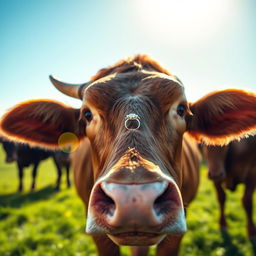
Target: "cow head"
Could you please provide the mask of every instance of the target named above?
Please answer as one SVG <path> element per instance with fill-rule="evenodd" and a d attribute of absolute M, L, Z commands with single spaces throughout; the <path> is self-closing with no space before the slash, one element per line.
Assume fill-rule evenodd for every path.
<path fill-rule="evenodd" d="M 207 162 L 208 170 L 208 175 L 209 179 L 211 179 L 215 181 L 223 181 L 226 177 L 226 173 L 225 164 L 228 151 L 229 147 L 227 146 L 215 146 L 211 145 L 209 146 L 203 146 L 203 153 Z"/>
<path fill-rule="evenodd" d="M 3 148 L 5 152 L 6 156 L 5 161 L 7 163 L 11 163 L 17 160 L 17 149 L 15 145 L 15 143 L 9 141 L 3 140 L 2 142 Z"/>
<path fill-rule="evenodd" d="M 72 132 L 81 140 L 86 137 L 90 140 L 93 158 L 94 185 L 92 190 L 88 207 L 87 224 L 87 232 L 93 234 L 108 234 L 110 238 L 118 244 L 133 245 L 148 245 L 158 243 L 167 234 L 183 234 L 186 230 L 186 225 L 180 188 L 182 184 L 181 160 L 182 136 L 187 131 L 198 140 L 217 145 L 224 144 L 247 133 L 255 131 L 256 117 L 255 95 L 250 93 L 238 90 L 230 90 L 215 92 L 192 104 L 188 104 L 184 92 L 184 87 L 180 81 L 152 60 L 145 56 L 137 56 L 130 59 L 122 61 L 113 66 L 99 71 L 89 82 L 80 86 L 63 83 L 51 77 L 53 84 L 64 93 L 82 99 L 82 108 L 74 109 L 57 102 L 46 100 L 29 101 L 16 106 L 3 117 L 1 124 L 2 131 L 5 135 L 18 140 L 49 148 L 56 148 L 58 144 L 58 137 L 65 132 Z"/>

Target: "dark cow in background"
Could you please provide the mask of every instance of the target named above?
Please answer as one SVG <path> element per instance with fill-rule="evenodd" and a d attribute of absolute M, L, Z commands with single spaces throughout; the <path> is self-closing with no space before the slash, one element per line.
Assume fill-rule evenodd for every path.
<path fill-rule="evenodd" d="M 45 160 L 51 157 L 53 158 L 57 171 L 56 191 L 60 189 L 60 185 L 62 173 L 62 168 L 66 168 L 66 173 L 67 187 L 71 186 L 69 174 L 70 170 L 70 155 L 61 151 L 54 151 L 31 147 L 27 144 L 14 143 L 10 141 L 6 140 L 2 138 L 1 140 L 4 150 L 6 154 L 5 162 L 10 163 L 16 161 L 17 163 L 18 172 L 19 180 L 18 191 L 22 193 L 23 187 L 23 182 L 24 168 L 33 165 L 31 191 L 35 189 L 36 184 L 36 180 L 38 167 L 41 161 Z"/>
<path fill-rule="evenodd" d="M 232 89 L 212 93 L 190 105 L 186 99 L 183 86 L 180 80 L 147 56 L 138 55 L 101 70 L 87 83 L 76 85 L 67 84 L 50 77 L 53 84 L 61 91 L 70 96 L 82 99 L 82 109 L 75 109 L 51 100 L 35 100 L 22 103 L 11 109 L 2 119 L 1 128 L 5 135 L 17 140 L 48 148 L 57 148 L 59 136 L 66 132 L 73 132 L 82 143 L 73 155 L 75 186 L 87 209 L 86 232 L 92 235 L 100 256 L 119 255 L 119 245 L 132 245 L 132 255 L 146 256 L 149 245 L 157 244 L 156 252 L 158 256 L 177 255 L 181 239 L 187 228 L 184 209 L 195 196 L 199 181 L 198 171 L 200 162 L 200 156 L 194 138 L 215 145 L 220 145 L 255 131 L 256 127 L 256 95 L 248 92 Z"/>
<path fill-rule="evenodd" d="M 226 197 L 225 188 L 235 191 L 237 185 L 241 183 L 245 185 L 245 189 L 242 201 L 247 217 L 247 227 L 248 235 L 256 245 L 256 228 L 253 221 L 253 194 L 255 190 L 256 184 L 256 136 L 232 142 L 226 146 L 221 147 L 219 146 L 204 146 L 203 149 L 204 155 L 207 161 L 209 178 L 213 180 L 215 186 L 220 207 L 220 216 L 219 223 L 222 230 L 226 230 L 227 224 L 224 212 Z"/>

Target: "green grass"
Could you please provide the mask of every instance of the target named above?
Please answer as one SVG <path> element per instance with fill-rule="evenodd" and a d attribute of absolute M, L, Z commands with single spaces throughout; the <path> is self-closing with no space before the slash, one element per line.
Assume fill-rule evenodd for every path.
<path fill-rule="evenodd" d="M 29 192 L 31 180 L 31 168 L 25 168 L 24 188 L 25 192 L 21 193 L 16 193 L 18 185 L 17 172 L 15 164 L 5 164 L 2 149 L 0 152 L 0 255 L 3 256 L 49 256 L 55 255 L 67 256 L 76 255 L 74 256 L 86 255 L 91 256 L 96 255 L 95 247 L 91 238 L 84 233 L 85 224 L 84 209 L 82 203 L 76 194 L 75 189 L 67 189 L 65 185 L 65 176 L 64 174 L 61 192 L 55 193 L 54 188 L 56 177 L 56 171 L 51 159 L 42 162 L 39 168 L 39 172 L 36 191 L 32 193 Z M 188 231 L 183 240 L 180 252 L 180 256 L 186 255 L 193 256 L 198 256 L 202 255 L 211 256 L 247 256 L 254 255 L 252 246 L 246 234 L 245 221 L 245 215 L 240 201 L 243 191 L 243 186 L 239 186 L 235 193 L 228 193 L 228 201 L 226 207 L 227 218 L 229 227 L 228 234 L 222 235 L 219 229 L 217 220 L 219 212 L 212 184 L 206 177 L 206 170 L 202 167 L 201 174 L 201 185 L 196 199 L 190 206 L 188 210 Z M 125 246 L 122 250 L 123 255 L 129 255 L 129 249 Z M 254 203 L 256 206 L 256 197 L 254 194 Z M 150 255 L 154 255 L 153 253 L 154 249 L 151 249 Z"/>

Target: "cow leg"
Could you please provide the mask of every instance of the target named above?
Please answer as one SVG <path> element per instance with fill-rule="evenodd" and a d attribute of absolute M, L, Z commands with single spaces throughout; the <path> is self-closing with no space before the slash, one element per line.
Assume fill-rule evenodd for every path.
<path fill-rule="evenodd" d="M 161 242 L 160 243 L 157 247 L 157 251 L 156 255 L 159 256 L 177 256 L 179 251 L 181 241 L 183 236 L 178 236 L 178 235 L 176 236 L 168 236 Z"/>
<path fill-rule="evenodd" d="M 32 173 L 32 178 L 31 191 L 34 191 L 35 187 L 36 178 L 37 174 L 37 170 L 38 168 L 39 162 L 36 162 L 34 165 Z"/>
<path fill-rule="evenodd" d="M 70 164 L 66 164 L 66 175 L 67 187 L 70 188 L 71 187 L 70 176 Z"/>
<path fill-rule="evenodd" d="M 131 256 L 146 256 L 148 255 L 149 247 L 147 246 L 132 246 L 131 249 Z"/>
<path fill-rule="evenodd" d="M 225 216 L 225 207 L 226 195 L 224 190 L 221 185 L 221 182 L 215 181 L 214 182 L 215 187 L 217 194 L 218 200 L 220 207 L 220 213 L 219 224 L 222 231 L 226 231 L 227 229 L 227 224 Z"/>
<path fill-rule="evenodd" d="M 243 204 L 247 217 L 247 230 L 248 234 L 252 241 L 256 244 L 256 228 L 253 221 L 253 204 L 252 199 L 253 193 L 255 189 L 255 184 L 246 184 L 245 189 L 245 191 L 242 200 Z"/>
<path fill-rule="evenodd" d="M 56 160 L 54 157 L 53 159 L 55 163 L 55 165 L 57 169 L 57 177 L 55 190 L 58 191 L 60 190 L 60 185 L 62 174 L 61 166 L 60 165 Z"/>
<path fill-rule="evenodd" d="M 119 246 L 118 246 L 111 241 L 107 236 L 93 236 L 94 241 L 97 247 L 98 253 L 97 255 L 100 256 L 120 256 Z"/>
<path fill-rule="evenodd" d="M 23 167 L 19 162 L 18 164 L 18 171 L 19 181 L 18 192 L 22 192 L 23 188 Z"/>

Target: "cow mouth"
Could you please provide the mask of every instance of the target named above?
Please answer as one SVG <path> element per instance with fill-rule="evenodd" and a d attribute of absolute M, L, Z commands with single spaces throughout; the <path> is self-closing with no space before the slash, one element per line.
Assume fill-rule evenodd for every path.
<path fill-rule="evenodd" d="M 118 245 L 137 246 L 146 246 L 158 244 L 166 235 L 164 234 L 154 233 L 144 232 L 135 231 L 131 232 L 127 232 L 114 234 L 108 234 L 108 236 L 112 241 Z"/>
<path fill-rule="evenodd" d="M 132 232 L 128 232 L 113 234 L 114 236 L 122 238 L 120 237 L 133 237 L 131 236 L 140 237 L 155 237 L 160 235 L 156 233 L 142 232 L 134 231 Z"/>
<path fill-rule="evenodd" d="M 16 161 L 16 159 L 12 157 L 7 157 L 5 160 L 6 163 L 11 163 L 15 161 Z"/>

